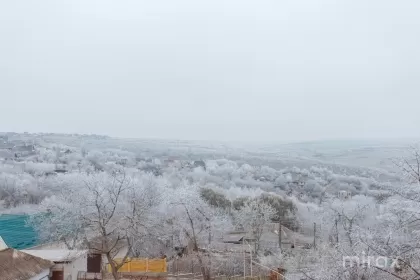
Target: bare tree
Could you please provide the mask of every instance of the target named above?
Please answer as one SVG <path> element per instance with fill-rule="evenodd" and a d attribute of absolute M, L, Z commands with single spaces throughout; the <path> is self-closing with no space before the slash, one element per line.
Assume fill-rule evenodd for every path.
<path fill-rule="evenodd" d="M 400 158 L 400 159 L 393 160 L 394 164 L 401 170 L 406 178 L 407 178 L 408 182 L 413 183 L 419 184 L 420 182 L 420 149 L 419 145 L 414 145 L 410 147 L 409 148 L 409 156 Z"/>
<path fill-rule="evenodd" d="M 420 254 L 420 248 L 418 245 L 420 241 L 419 229 L 420 227 L 420 213 L 418 209 L 420 206 L 420 192 L 419 188 L 420 180 L 420 151 L 418 146 L 411 146 L 409 150 L 409 155 L 398 160 L 394 160 L 395 165 L 400 169 L 406 181 L 392 186 L 388 191 L 392 194 L 387 200 L 386 208 L 380 214 L 381 219 L 378 219 L 378 224 L 374 227 L 364 228 L 360 240 L 378 255 L 388 257 L 396 262 L 398 266 L 391 268 L 374 267 L 379 271 L 383 272 L 392 279 L 420 279 L 420 268 L 418 262 Z"/>
<path fill-rule="evenodd" d="M 114 280 L 119 278 L 118 271 L 124 264 L 132 251 L 133 240 L 146 233 L 153 223 L 151 221 L 151 210 L 157 203 L 158 197 L 156 192 L 141 184 L 136 178 L 128 176 L 124 173 L 111 175 L 103 173 L 82 176 L 75 182 L 76 187 L 63 191 L 61 196 L 48 200 L 43 206 L 49 211 L 49 215 L 43 215 L 45 223 L 49 224 L 53 227 L 61 227 L 60 236 L 50 236 L 51 239 L 60 240 L 74 239 L 72 245 L 81 246 L 85 243 L 92 252 L 105 255 L 110 266 Z M 63 224 L 59 218 L 67 216 L 67 224 Z M 117 254 L 121 256 L 122 260 L 115 260 Z"/>
<path fill-rule="evenodd" d="M 257 252 L 260 250 L 261 238 L 268 223 L 270 223 L 276 214 L 276 210 L 270 205 L 262 201 L 252 200 L 245 203 L 245 205 L 234 213 L 235 224 L 245 230 L 250 232 L 255 240 L 255 251 Z"/>
<path fill-rule="evenodd" d="M 209 240 L 211 237 L 211 227 L 209 223 L 210 219 L 201 211 L 197 208 L 191 210 L 186 204 L 182 204 L 183 208 L 185 209 L 185 213 L 187 218 L 187 222 L 188 226 L 183 229 L 185 234 L 188 239 L 194 253 L 196 254 L 204 280 L 211 280 L 211 259 L 206 256 L 206 252 L 200 251 L 199 244 L 199 237 L 202 233 L 207 231 L 209 234 Z"/>
<path fill-rule="evenodd" d="M 229 224 L 229 217 L 226 210 L 213 207 L 206 203 L 202 198 L 200 194 L 200 190 L 197 186 L 185 184 L 174 191 L 169 211 L 173 216 L 171 217 L 172 223 L 179 235 L 177 238 L 186 248 L 186 253 L 191 256 L 194 256 L 198 261 L 202 275 L 205 280 L 211 279 L 214 269 L 213 265 L 215 256 L 213 253 L 215 239 L 221 237 L 221 233 L 225 231 Z"/>

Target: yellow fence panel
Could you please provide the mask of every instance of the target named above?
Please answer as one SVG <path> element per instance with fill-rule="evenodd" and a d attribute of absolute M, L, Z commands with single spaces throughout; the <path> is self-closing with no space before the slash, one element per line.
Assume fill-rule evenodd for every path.
<path fill-rule="evenodd" d="M 134 258 L 130 259 L 131 258 L 127 259 L 125 263 L 119 270 L 119 272 L 145 272 L 160 273 L 167 272 L 167 266 L 166 259 L 138 259 Z M 108 263 L 107 268 L 108 272 L 111 272 L 111 268 L 109 264 Z M 122 259 L 117 259 L 115 260 L 118 264 L 122 262 Z"/>
<path fill-rule="evenodd" d="M 155 273 L 163 272 L 167 272 L 167 268 L 166 259 L 150 259 L 148 262 L 148 268 L 147 268 L 149 272 L 157 272 Z"/>

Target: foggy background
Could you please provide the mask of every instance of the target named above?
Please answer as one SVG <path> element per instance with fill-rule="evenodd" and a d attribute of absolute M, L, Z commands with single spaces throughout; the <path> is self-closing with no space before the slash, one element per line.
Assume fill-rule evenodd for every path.
<path fill-rule="evenodd" d="M 420 100 L 419 61 L 420 19 L 418 15 L 420 2 L 412 0 L 402 1 L 381 0 L 331 1 L 324 0 L 284 1 L 241 1 L 237 0 L 211 1 L 161 0 L 145 1 L 0 1 L 0 131 L 39 132 L 95 133 L 121 137 L 173 138 L 197 140 L 298 141 L 329 139 L 420 137 L 418 104 Z"/>

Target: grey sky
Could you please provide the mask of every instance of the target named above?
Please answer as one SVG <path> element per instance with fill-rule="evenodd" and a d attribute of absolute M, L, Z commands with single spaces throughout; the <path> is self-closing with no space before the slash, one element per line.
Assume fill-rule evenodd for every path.
<path fill-rule="evenodd" d="M 416 0 L 372 0 L 332 1 L 322 0 L 284 1 L 211 0 L 95 1 L 5 1 L 0 1 L 0 131 L 61 132 L 93 133 L 124 137 L 146 137 L 219 140 L 238 140 L 297 141 L 335 138 L 420 137 L 418 105 L 420 101 L 420 16 L 420 2 Z"/>

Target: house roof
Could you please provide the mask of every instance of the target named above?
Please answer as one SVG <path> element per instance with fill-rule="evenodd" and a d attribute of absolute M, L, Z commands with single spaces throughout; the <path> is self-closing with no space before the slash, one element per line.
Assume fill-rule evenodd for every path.
<path fill-rule="evenodd" d="M 27 254 L 11 248 L 10 248 L 0 251 L 0 280 L 26 280 L 31 278 L 52 267 L 54 264 L 53 262 L 40 258 L 33 256 Z"/>
<path fill-rule="evenodd" d="M 224 236 L 223 237 L 223 242 L 228 243 L 240 242 L 244 236 L 244 234 L 229 234 Z"/>
<path fill-rule="evenodd" d="M 3 143 L 1 140 L 0 143 L 0 147 L 6 149 L 12 149 L 14 146 L 14 144 L 8 143 Z"/>
<path fill-rule="evenodd" d="M 34 150 L 34 146 L 32 145 L 22 145 L 20 146 L 15 146 L 13 147 L 13 151 L 23 151 L 21 152 L 25 151 L 29 152 Z"/>
<path fill-rule="evenodd" d="M 89 252 L 86 250 L 22 250 L 22 252 L 44 259 L 54 262 L 71 262 L 87 254 Z"/>
<path fill-rule="evenodd" d="M 13 158 L 13 153 L 11 151 L 3 149 L 0 146 L 0 158 Z"/>
<path fill-rule="evenodd" d="M 24 215 L 0 215 L 0 235 L 8 246 L 8 247 L 16 249 L 24 249 L 32 247 L 38 244 L 38 240 L 37 235 L 35 231 L 31 226 L 27 225 L 27 221 L 30 216 Z"/>
<path fill-rule="evenodd" d="M 226 243 L 231 243 L 242 242 L 242 241 L 245 237 L 245 240 L 250 240 L 254 239 L 249 233 L 245 232 L 228 232 L 223 235 L 223 242 Z"/>

